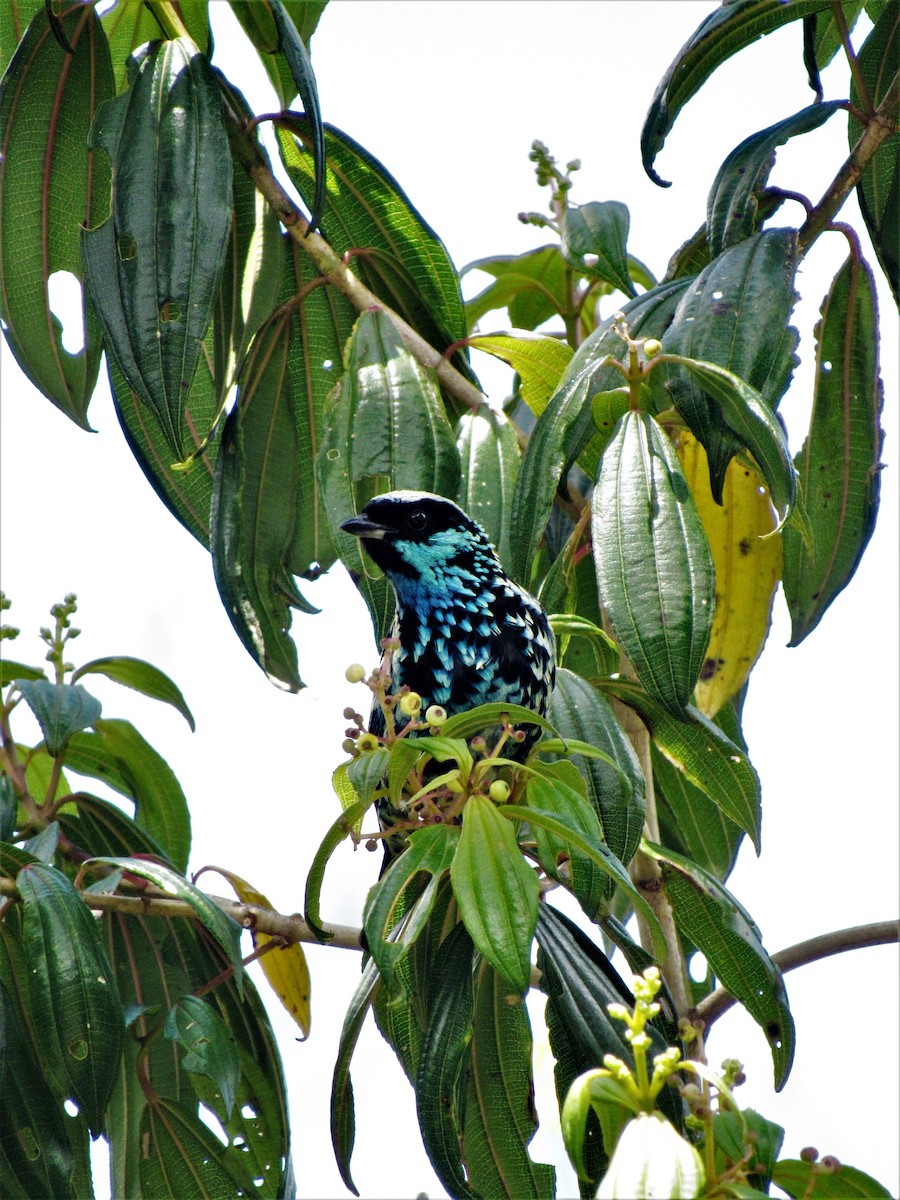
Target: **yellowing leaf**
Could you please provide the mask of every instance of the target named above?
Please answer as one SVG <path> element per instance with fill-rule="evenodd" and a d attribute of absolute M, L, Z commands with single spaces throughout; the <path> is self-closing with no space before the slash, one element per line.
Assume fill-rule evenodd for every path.
<path fill-rule="evenodd" d="M 268 951 L 260 957 L 259 961 L 268 982 L 285 1008 L 301 1029 L 304 1038 L 309 1036 L 311 1025 L 311 1012 L 310 1001 L 311 985 L 308 965 L 301 944 L 295 943 Z M 219 867 L 209 867 L 228 880 L 241 902 L 271 909 L 272 905 L 268 898 L 237 874 Z M 259 950 L 273 940 L 271 935 L 250 929 L 255 950 Z"/>
<path fill-rule="evenodd" d="M 520 375 L 523 400 L 537 417 L 543 412 L 551 396 L 556 390 L 572 356 L 571 347 L 558 339 L 517 329 L 501 333 L 475 335 L 470 338 L 468 344 L 506 362 Z"/>
<path fill-rule="evenodd" d="M 689 432 L 680 436 L 677 451 L 695 500 L 714 560 L 717 596 L 714 623 L 707 653 L 695 690 L 695 706 L 710 719 L 741 688 L 761 651 L 769 629 L 774 594 L 782 572 L 782 544 L 780 535 L 768 536 L 777 526 L 768 491 L 757 472 L 734 458 L 726 470 L 721 506 L 712 501 L 705 449 Z"/>

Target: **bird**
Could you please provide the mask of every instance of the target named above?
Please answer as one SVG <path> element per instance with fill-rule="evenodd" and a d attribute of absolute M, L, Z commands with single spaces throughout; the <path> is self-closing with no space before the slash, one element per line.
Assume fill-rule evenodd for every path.
<path fill-rule="evenodd" d="M 385 661 L 394 693 L 405 686 L 420 695 L 423 714 L 432 704 L 442 706 L 449 716 L 491 702 L 517 704 L 545 716 L 555 681 L 555 646 L 547 616 L 540 602 L 507 575 L 486 532 L 453 501 L 429 492 L 398 490 L 375 496 L 358 514 L 340 524 L 343 531 L 359 538 L 366 553 L 387 577 L 395 593 L 396 609 Z M 524 758 L 541 733 L 539 726 L 528 725 L 523 740 L 504 747 L 505 757 Z M 384 735 L 384 714 L 376 700 L 370 717 L 369 732 Z M 384 803 L 378 811 L 383 826 L 398 814 Z M 386 864 L 394 857 L 399 841 L 386 839 Z M 395 720 L 400 728 L 408 719 L 395 707 Z"/>

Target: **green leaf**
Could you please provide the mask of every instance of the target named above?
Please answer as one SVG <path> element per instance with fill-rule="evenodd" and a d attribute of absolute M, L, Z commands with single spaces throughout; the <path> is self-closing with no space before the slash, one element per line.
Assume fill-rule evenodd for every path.
<path fill-rule="evenodd" d="M 53 867 L 37 864 L 24 867 L 17 876 L 17 885 L 23 904 L 23 933 L 25 953 L 30 970 L 29 989 L 29 1011 L 41 1038 L 40 1051 L 42 1066 L 61 1099 L 72 1095 L 85 1115 L 94 1136 L 101 1131 L 122 1047 L 124 1028 L 122 1009 L 109 961 L 101 943 L 95 919 L 66 877 Z"/>
<path fill-rule="evenodd" d="M 36 13 L 44 7 L 43 0 L 12 0 L 7 4 L 0 7 L 0 77 L 5 72 L 16 48 L 23 37 L 29 23 Z"/>
<path fill-rule="evenodd" d="M 241 1072 L 240 1058 L 236 1045 L 223 1021 L 206 1002 L 192 994 L 181 998 L 168 1012 L 164 1028 L 164 1035 L 172 1041 L 177 1041 L 186 1052 L 181 1065 L 188 1072 L 209 1077 L 218 1089 L 227 1117 L 231 1116 Z"/>
<path fill-rule="evenodd" d="M 514 495 L 511 523 L 517 534 L 511 543 L 511 574 L 520 581 L 528 581 L 534 553 L 547 525 L 561 478 L 576 459 L 587 470 L 586 461 L 578 458 L 582 455 L 590 456 L 594 466 L 589 473 L 593 478 L 599 454 L 613 430 L 598 431 L 592 416 L 593 396 L 622 384 L 622 376 L 615 368 L 602 366 L 608 355 L 618 356 L 625 353 L 624 344 L 614 329 L 610 318 L 591 334 L 577 350 L 531 435 L 524 453 Z M 690 281 L 678 279 L 623 305 L 632 336 L 661 336 L 678 300 Z"/>
<path fill-rule="evenodd" d="M 10 776 L 4 773 L 0 777 L 0 843 L 10 842 L 16 827 L 17 813 L 17 798 Z"/>
<path fill-rule="evenodd" d="M 381 311 L 363 313 L 356 323 L 345 354 L 345 371 L 325 418 L 317 464 L 319 483 L 328 518 L 341 558 L 369 605 L 377 640 L 387 635 L 396 603 L 387 580 L 367 561 L 358 539 L 340 530 L 341 523 L 362 509 L 372 496 L 395 487 L 428 491 L 451 497 L 457 494 L 460 475 L 459 453 L 432 374 L 423 370 L 404 346 L 395 327 Z"/>
<path fill-rule="evenodd" d="M 73 1122 L 65 1113 L 59 1099 L 50 1089 L 32 1053 L 33 1030 L 29 1029 L 27 990 L 30 971 L 19 943 L 10 932 L 8 922 L 0 925 L 0 1030 L 5 1060 L 2 1070 L 3 1102 L 0 1106 L 0 1190 L 7 1200 L 29 1200 L 36 1196 L 69 1196 L 75 1168 Z M 88 1142 L 86 1122 L 79 1116 L 78 1121 L 84 1133 L 84 1142 Z M 85 1144 L 81 1149 L 82 1158 L 87 1159 L 87 1148 Z M 92 1196 L 92 1192 L 85 1190 L 77 1194 Z"/>
<path fill-rule="evenodd" d="M 751 837 L 758 854 L 761 813 L 759 780 L 743 748 L 736 744 L 708 719 L 690 706 L 686 709 L 686 719 L 675 719 L 664 706 L 651 698 L 639 685 L 626 679 L 600 682 L 601 689 L 614 695 L 636 711 L 651 733 L 654 743 L 669 762 L 681 772 Z"/>
<path fill-rule="evenodd" d="M 144 1109 L 141 1121 L 141 1136 L 145 1150 L 140 1162 L 140 1180 L 143 1194 L 162 1200 L 232 1200 L 242 1186 L 252 1186 L 249 1177 L 242 1173 L 236 1177 L 224 1162 L 225 1150 L 220 1142 L 192 1110 L 157 1095 Z"/>
<path fill-rule="evenodd" d="M 55 684 L 45 680 L 28 681 L 20 680 L 18 687 L 40 725 L 48 753 L 53 756 L 57 755 L 74 733 L 95 723 L 103 709 L 100 702 L 79 685 Z"/>
<path fill-rule="evenodd" d="M 749 237 L 717 256 L 685 292 L 662 339 L 663 353 L 717 365 L 742 381 L 741 390 L 719 375 L 700 376 L 677 365 L 660 364 L 651 374 L 652 387 L 658 389 L 665 379 L 665 392 L 708 453 L 712 496 L 720 504 L 726 466 L 742 446 L 778 460 L 771 443 L 785 440 L 782 431 L 775 431 L 773 414 L 757 411 L 760 398 L 768 410 L 775 410 L 791 379 L 798 336 L 789 323 L 795 298 L 796 230 L 775 228 Z M 773 464 L 768 469 L 775 474 L 786 472 Z M 783 490 L 791 486 L 786 478 Z"/>
<path fill-rule="evenodd" d="M 474 947 L 466 925 L 457 924 L 436 953 L 430 980 L 426 1033 L 421 1046 L 415 1090 L 417 1111 L 422 1139 L 434 1170 L 450 1195 L 474 1199 L 476 1195 L 464 1177 L 460 1143 L 463 1114 L 462 1075 L 472 1032 L 474 1001 L 472 970 Z"/>
<path fill-rule="evenodd" d="M 714 1140 L 717 1154 L 717 1167 L 722 1170 L 732 1163 L 744 1160 L 747 1164 L 748 1172 L 747 1183 L 752 1187 L 757 1188 L 761 1195 L 768 1195 L 772 1179 L 772 1170 L 782 1148 L 785 1132 L 783 1127 L 767 1119 L 748 1107 L 740 1112 L 724 1111 L 717 1113 L 713 1119 L 711 1136 Z"/>
<path fill-rule="evenodd" d="M 891 1194 L 884 1186 L 862 1171 L 842 1163 L 837 1171 L 829 1171 L 818 1164 L 800 1160 L 782 1159 L 776 1163 L 773 1174 L 773 1183 L 795 1200 L 890 1200 Z"/>
<path fill-rule="evenodd" d="M 89 292 L 102 326 L 106 347 L 131 387 L 156 418 L 172 453 L 181 461 L 186 457 L 189 433 L 184 420 L 185 397 L 197 370 L 223 266 L 232 219 L 232 163 L 222 116 L 220 89 L 207 60 L 187 38 L 154 43 L 132 60 L 129 91 L 103 105 L 91 129 L 89 146 L 106 150 L 114 170 L 111 214 L 99 224 L 82 230 L 82 253 Z"/>
<path fill-rule="evenodd" d="M 604 280 L 630 297 L 637 295 L 630 275 L 626 245 L 630 223 L 630 214 L 626 205 L 616 201 L 606 201 L 566 207 L 561 227 L 562 253 L 568 264 L 588 278 Z"/>
<path fill-rule="evenodd" d="M 353 1092 L 349 1071 L 350 1063 L 364 1019 L 375 997 L 383 986 L 376 963 L 371 959 L 363 966 L 363 975 L 352 998 L 343 1022 L 333 1076 L 330 1107 L 332 1143 L 339 1172 L 345 1185 L 355 1196 L 359 1195 L 350 1172 L 350 1161 L 355 1139 L 355 1118 Z"/>
<path fill-rule="evenodd" d="M 23 849 L 42 863 L 47 864 L 51 863 L 56 853 L 59 837 L 59 827 L 58 822 L 54 820 L 23 843 Z"/>
<path fill-rule="evenodd" d="M 725 881 L 733 867 L 744 833 L 704 792 L 666 758 L 656 745 L 652 743 L 651 750 L 658 816 L 665 844 L 692 859 L 720 880 Z"/>
<path fill-rule="evenodd" d="M 324 238 L 338 255 L 350 253 L 351 268 L 371 291 L 403 317 L 432 346 L 441 351 L 465 337 L 467 330 L 458 276 L 446 247 L 382 164 L 346 134 L 329 125 L 325 125 L 326 193 L 321 229 Z M 309 207 L 314 187 L 309 122 L 293 118 L 279 123 L 278 137 L 282 158 L 292 182 Z M 467 351 L 459 350 L 451 358 L 453 365 L 471 379 Z"/>
<path fill-rule="evenodd" d="M 165 851 L 152 836 L 114 804 L 91 795 L 79 793 L 71 811 L 61 810 L 58 817 L 61 829 L 76 845 L 89 846 L 94 853 L 117 856 L 150 856 L 166 862 Z"/>
<path fill-rule="evenodd" d="M 405 852 L 394 859 L 382 878 L 370 889 L 363 913 L 363 925 L 368 947 L 386 984 L 390 985 L 393 970 L 407 953 L 425 926 L 432 911 L 442 878 L 450 868 L 459 842 L 459 830 L 454 826 L 442 824 L 411 833 Z M 399 937 L 391 938 L 390 934 L 408 905 L 409 891 L 417 886 L 423 873 L 429 876 L 427 887 L 418 898 L 402 928 Z"/>
<path fill-rule="evenodd" d="M 713 562 L 700 519 L 670 441 L 652 417 L 632 410 L 622 418 L 616 434 L 604 452 L 593 496 L 592 538 L 598 589 L 615 636 L 648 692 L 676 715 L 683 712 L 703 665 L 714 614 L 715 586 Z"/>
<path fill-rule="evenodd" d="M 211 519 L 211 545 L 216 581 L 222 602 L 244 646 L 272 682 L 295 692 L 304 686 L 298 672 L 296 647 L 289 635 L 292 608 L 317 612 L 298 591 L 292 575 L 302 568 L 292 560 L 300 494 L 300 449 L 297 438 L 288 358 L 291 333 L 290 311 L 283 307 L 275 312 L 254 340 L 241 377 L 237 402 L 225 424 L 216 470 Z"/>
<path fill-rule="evenodd" d="M 502 413 L 486 408 L 461 416 L 457 429 L 457 447 L 460 457 L 461 473 L 456 502 L 471 517 L 480 524 L 495 547 L 501 562 L 508 562 L 510 538 L 510 508 L 521 457 L 515 427 Z"/>
<path fill-rule="evenodd" d="M 530 976 L 530 950 L 537 915 L 539 888 L 536 872 L 523 860 L 512 825 L 502 817 L 490 800 L 477 794 L 470 797 L 465 806 L 460 840 L 451 869 L 451 881 L 462 919 L 479 951 L 522 994 L 528 989 Z"/>
<path fill-rule="evenodd" d="M 59 19 L 74 54 L 67 54 L 54 37 L 43 4 L 35 13 L 4 77 L 0 109 L 0 316 L 9 347 L 32 384 L 81 428 L 90 429 L 86 412 L 96 383 L 102 347 L 99 326 L 84 289 L 84 273 L 79 246 L 79 225 L 92 225 L 108 203 L 110 180 L 109 167 L 86 149 L 87 134 L 98 107 L 115 93 L 107 39 L 92 6 L 78 6 Z M 60 271 L 72 275 L 80 286 L 84 346 L 72 354 L 63 344 L 61 322 L 51 309 L 48 281 Z"/>
<path fill-rule="evenodd" d="M 295 94 L 296 85 L 285 56 L 278 52 L 278 34 L 272 14 L 267 5 L 259 3 L 255 0 L 230 0 L 230 7 L 253 44 L 276 92 L 282 109 L 287 109 Z M 327 0 L 282 0 L 282 6 L 290 17 L 300 36 L 308 47 L 310 39 L 325 8 Z"/>
<path fill-rule="evenodd" d="M 574 661 L 584 665 L 584 669 L 573 669 L 569 672 L 587 677 L 611 674 L 618 668 L 619 652 L 614 640 L 596 624 L 585 617 L 570 613 L 550 614 L 548 618 L 557 641 L 560 661 L 569 665 Z M 579 642 L 585 642 L 590 652 L 590 659 L 583 652 L 585 647 L 578 647 Z M 582 654 L 572 647 L 573 641 Z"/>
<path fill-rule="evenodd" d="M 135 3 L 131 0 L 121 0 L 101 18 L 109 42 L 115 73 L 116 93 L 121 92 L 127 85 L 129 56 L 141 46 L 161 36 L 160 26 L 154 15 L 141 3 Z M 206 0 L 179 0 L 178 11 L 189 34 L 203 54 L 209 57 L 209 41 L 210 33 Z"/>
<path fill-rule="evenodd" d="M 556 390 L 572 358 L 571 346 L 560 339 L 532 333 L 525 330 L 514 330 L 504 333 L 480 334 L 467 339 L 470 347 L 484 351 L 505 362 L 519 374 L 522 398 L 535 416 L 539 416 Z"/>
<path fill-rule="evenodd" d="M 310 231 L 316 229 L 320 222 L 325 202 L 325 146 L 324 131 L 315 77 L 308 50 L 296 26 L 286 10 L 281 0 L 267 0 L 278 34 L 279 48 L 287 62 L 298 94 L 303 103 L 306 118 L 311 128 L 311 134 L 314 180 L 314 198 L 310 208 Z"/>
<path fill-rule="evenodd" d="M 782 1090 L 790 1071 L 794 1050 L 794 1026 L 781 973 L 764 948 L 759 930 L 747 912 L 727 889 L 701 867 L 672 851 L 645 841 L 643 850 L 660 863 L 666 894 L 672 906 L 676 925 L 704 955 L 721 984 L 744 1006 L 763 1031 L 772 1051 L 776 1090 Z"/>
<path fill-rule="evenodd" d="M 590 743 L 608 753 L 624 773 L 625 779 L 604 761 L 575 758 L 574 763 L 586 782 L 589 798 L 600 820 L 604 842 L 623 863 L 629 863 L 640 841 L 644 817 L 645 780 L 635 753 L 605 697 L 578 675 L 561 668 L 557 670 L 556 686 L 550 701 L 549 715 L 563 740 L 576 739 Z"/>
<path fill-rule="evenodd" d="M 670 186 L 653 170 L 653 164 L 680 110 L 721 64 L 738 51 L 785 24 L 831 8 L 831 0 L 796 0 L 788 5 L 779 0 L 729 0 L 706 17 L 681 49 L 658 85 L 643 126 L 641 144 L 644 167 L 651 179 L 661 186 Z"/>
<path fill-rule="evenodd" d="M 817 327 L 815 392 L 808 436 L 796 461 L 804 507 L 813 534 L 810 546 L 791 523 L 784 529 L 784 590 L 792 620 L 791 646 L 796 646 L 814 629 L 832 602 L 852 578 L 873 531 L 877 517 L 880 488 L 881 414 L 883 391 L 879 367 L 877 303 L 874 280 L 864 261 L 850 256 L 839 270 L 823 303 L 821 320 Z"/>
<path fill-rule="evenodd" d="M 196 730 L 194 719 L 179 688 L 165 673 L 146 661 L 134 657 L 117 656 L 92 660 L 78 668 L 71 676 L 73 684 L 85 674 L 100 674 L 150 697 L 170 704 L 184 716 L 192 731 Z"/>
<path fill-rule="evenodd" d="M 812 131 L 822 125 L 843 102 L 837 101 L 812 104 L 797 113 L 745 139 L 727 157 L 720 168 L 712 187 L 707 204 L 707 237 L 711 255 L 716 256 L 754 233 L 759 219 L 758 195 L 765 187 L 774 162 L 776 149 L 794 136 Z"/>
<path fill-rule="evenodd" d="M 230 917 L 225 914 L 211 899 L 171 868 L 162 864 L 132 857 L 98 856 L 88 860 L 89 864 L 97 864 L 123 868 L 130 874 L 147 880 L 166 893 L 186 902 L 193 910 L 201 924 L 206 928 L 225 953 L 234 972 L 235 985 L 240 993 L 243 980 L 243 970 L 240 948 L 241 927 Z"/>
<path fill-rule="evenodd" d="M 43 669 L 26 665 L 9 659 L 2 659 L 0 663 L 0 687 L 5 687 L 17 679 L 22 679 L 31 681 L 46 679 L 46 674 Z"/>
<path fill-rule="evenodd" d="M 188 804 L 178 780 L 167 763 L 130 722 L 119 719 L 95 721 L 95 732 L 76 734 L 70 742 L 66 754 L 66 767 L 77 773 L 100 779 L 135 802 L 135 820 L 162 848 L 166 856 L 179 871 L 186 871 L 191 844 L 191 822 Z"/>
<path fill-rule="evenodd" d="M 555 1195 L 555 1170 L 551 1165 L 533 1162 L 527 1150 L 538 1125 L 533 1103 L 532 1056 L 532 1034 L 526 1005 L 518 997 L 510 998 L 505 982 L 487 963 L 482 962 L 476 974 L 473 1018 L 463 1132 L 463 1155 L 472 1189 L 483 1196 L 532 1197 L 536 1199 Z"/>
<path fill-rule="evenodd" d="M 495 277 L 496 282 L 465 304 L 468 327 L 472 329 L 484 314 L 495 309 L 506 308 L 512 325 L 522 330 L 532 330 L 565 309 L 568 302 L 566 291 L 566 264 L 557 243 L 516 256 L 502 256 L 470 262 L 461 270 L 461 277 L 472 270 L 480 270 Z"/>
<path fill-rule="evenodd" d="M 329 829 L 317 850 L 307 876 L 305 889 L 304 914 L 305 919 L 319 941 L 328 942 L 334 936 L 322 928 L 320 913 L 320 894 L 326 866 L 331 856 L 339 844 L 352 834 L 356 825 L 373 801 L 371 796 L 368 800 L 350 804 L 335 821 Z"/>
<path fill-rule="evenodd" d="M 900 171 L 897 166 L 900 155 L 900 133 L 894 132 L 880 147 L 865 169 L 857 187 L 860 209 L 878 259 L 892 289 L 896 301 L 900 303 L 900 220 Z M 872 103 L 876 107 L 883 101 L 896 76 L 900 60 L 898 33 L 900 18 L 895 6 L 888 4 L 877 18 L 875 26 L 859 50 L 857 62 Z M 861 121 L 851 112 L 848 117 L 848 135 L 851 149 L 864 131 Z M 866 105 L 858 90 L 857 81 L 853 75 L 850 88 L 850 103 L 858 110 L 865 111 Z"/>
<path fill-rule="evenodd" d="M 815 64 L 819 70 L 823 70 L 832 60 L 841 48 L 843 43 L 840 28 L 833 12 L 824 11 L 814 15 L 815 29 L 813 48 Z M 865 0 L 843 0 L 841 7 L 848 31 L 852 33 L 858 17 L 865 7 Z"/>

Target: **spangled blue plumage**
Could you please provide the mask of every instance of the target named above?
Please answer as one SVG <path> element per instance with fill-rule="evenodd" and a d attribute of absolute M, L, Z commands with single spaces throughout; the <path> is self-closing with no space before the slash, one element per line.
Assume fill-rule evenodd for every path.
<path fill-rule="evenodd" d="M 545 715 L 555 679 L 554 642 L 542 605 L 506 575 L 484 531 L 451 501 L 426 493 L 400 491 L 373 498 L 360 515 L 344 523 L 343 529 L 360 537 L 369 556 L 384 570 L 396 593 L 397 608 L 392 635 L 399 643 L 387 662 L 394 691 L 405 685 L 422 696 L 423 712 L 431 703 L 443 706 L 450 715 L 490 702 L 515 703 Z M 373 733 L 384 733 L 383 715 L 376 704 L 369 726 Z M 523 756 L 540 732 L 533 725 L 517 753 Z"/>

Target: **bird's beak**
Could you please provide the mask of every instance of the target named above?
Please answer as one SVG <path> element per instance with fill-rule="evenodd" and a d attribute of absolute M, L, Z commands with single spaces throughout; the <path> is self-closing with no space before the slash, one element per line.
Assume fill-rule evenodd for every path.
<path fill-rule="evenodd" d="M 376 523 L 364 515 L 357 515 L 342 523 L 340 529 L 352 535 L 364 539 L 383 540 L 386 535 L 392 531 L 389 527 Z"/>

